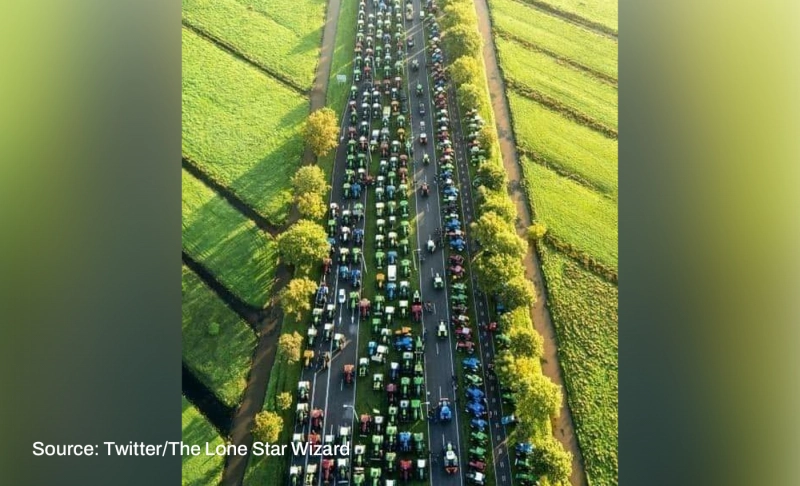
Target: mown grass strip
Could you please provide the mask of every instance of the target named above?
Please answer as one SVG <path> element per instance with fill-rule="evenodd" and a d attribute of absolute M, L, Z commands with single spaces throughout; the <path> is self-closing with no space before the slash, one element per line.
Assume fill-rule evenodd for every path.
<path fill-rule="evenodd" d="M 275 0 L 183 0 L 182 16 L 183 21 L 211 36 L 267 72 L 303 93 L 310 88 L 314 78 L 314 70 L 318 60 L 325 6 L 324 0 L 297 0 L 289 3 Z M 285 14 L 288 6 L 292 6 L 291 15 Z"/>
<path fill-rule="evenodd" d="M 603 34 L 616 38 L 618 34 L 618 12 L 616 0 L 596 0 L 588 3 L 582 0 L 517 0 L 543 10 L 549 13 Z"/>
<path fill-rule="evenodd" d="M 246 303 L 257 308 L 262 308 L 270 299 L 277 257 L 277 250 L 271 237 L 258 229 L 253 222 L 247 219 L 204 184 L 183 169 L 182 174 L 182 242 L 184 251 L 215 275 L 218 280 Z"/>
<path fill-rule="evenodd" d="M 529 99 L 512 91 L 507 93 L 518 144 L 526 151 L 531 151 L 538 155 L 547 165 L 552 164 L 561 168 L 567 173 L 575 174 L 579 179 L 584 180 L 612 199 L 616 199 L 618 190 L 617 161 L 618 144 L 616 140 L 607 138 L 588 128 L 575 123 Z"/>
<path fill-rule="evenodd" d="M 544 244 L 538 247 L 547 280 L 549 304 L 559 341 L 558 353 L 568 391 L 567 396 L 590 485 L 618 485 L 618 291 L 617 287 L 584 270 L 571 260 Z"/>
<path fill-rule="evenodd" d="M 186 486 L 203 486 L 220 483 L 224 463 L 224 456 L 207 456 L 203 454 L 196 456 L 188 454 L 182 456 L 182 484 Z M 182 395 L 182 441 L 187 444 L 197 444 L 204 448 L 206 443 L 212 448 L 225 443 L 208 420 Z"/>
<path fill-rule="evenodd" d="M 203 171 L 216 182 L 228 188 L 248 205 L 275 225 L 280 225 L 286 220 L 291 199 L 289 180 L 300 165 L 303 151 L 303 142 L 300 129 L 308 113 L 308 100 L 250 65 L 233 57 L 187 29 L 183 27 L 182 100 L 182 153 L 198 163 Z"/>
<path fill-rule="evenodd" d="M 546 224 L 550 231 L 561 240 L 573 245 L 578 249 L 595 257 L 604 264 L 617 268 L 618 264 L 618 219 L 616 202 L 610 200 L 597 193 L 577 184 L 522 156 L 520 161 L 528 187 L 527 194 L 537 220 Z"/>
<path fill-rule="evenodd" d="M 529 50 L 520 44 L 503 38 L 497 38 L 495 41 L 507 84 L 519 92 L 580 123 L 587 125 L 611 138 L 617 138 L 618 116 L 618 90 L 582 72 L 565 65 L 542 53 Z"/>
<path fill-rule="evenodd" d="M 618 63 L 618 44 L 614 40 L 540 11 L 513 0 L 489 0 L 493 28 L 508 33 L 522 41 L 553 53 L 560 58 L 572 60 L 577 63 L 601 74 L 605 77 L 616 80 Z"/>

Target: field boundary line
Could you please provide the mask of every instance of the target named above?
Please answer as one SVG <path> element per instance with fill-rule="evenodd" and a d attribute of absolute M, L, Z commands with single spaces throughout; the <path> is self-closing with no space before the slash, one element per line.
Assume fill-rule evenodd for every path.
<path fill-rule="evenodd" d="M 213 44 L 234 57 L 245 62 L 265 74 L 279 82 L 288 88 L 304 97 L 308 97 L 309 91 L 301 87 L 291 80 L 271 69 L 265 66 L 256 60 L 238 50 L 232 45 L 225 41 L 215 36 L 192 24 L 186 20 L 182 18 L 182 25 L 197 35 Z"/>
<path fill-rule="evenodd" d="M 588 115 L 568 106 L 560 101 L 530 87 L 510 76 L 506 76 L 505 82 L 508 87 L 523 96 L 579 124 L 599 133 L 607 138 L 618 140 L 618 131 L 601 123 Z"/>
<path fill-rule="evenodd" d="M 560 176 L 571 180 L 576 183 L 596 192 L 606 198 L 612 199 L 605 190 L 601 188 L 598 184 L 590 181 L 564 167 L 563 165 L 539 154 L 533 150 L 523 146 L 518 145 L 516 149 L 519 154 L 528 158 L 533 162 L 554 172 Z"/>
<path fill-rule="evenodd" d="M 282 230 L 279 226 L 269 222 L 267 218 L 263 216 L 237 196 L 232 190 L 216 181 L 207 174 L 200 168 L 198 163 L 188 156 L 182 154 L 182 167 L 224 199 L 245 217 L 255 223 L 258 228 L 276 238 Z"/>
<path fill-rule="evenodd" d="M 515 42 L 529 49 L 546 55 L 565 65 L 573 68 L 617 88 L 618 88 L 618 80 L 615 78 L 587 66 L 567 57 L 563 56 L 541 46 L 519 37 L 503 29 L 495 24 L 493 24 L 493 35 L 497 36 L 509 41 Z"/>
<path fill-rule="evenodd" d="M 182 263 L 201 279 L 206 286 L 213 292 L 233 311 L 248 324 L 253 332 L 258 335 L 257 323 L 261 320 L 264 311 L 257 308 L 249 304 L 218 280 L 210 270 L 182 249 Z"/>
<path fill-rule="evenodd" d="M 584 28 L 598 34 L 612 39 L 618 42 L 618 32 L 611 28 L 605 25 L 574 13 L 563 10 L 555 6 L 536 0 L 513 0 L 527 6 L 559 18 L 570 23 Z"/>

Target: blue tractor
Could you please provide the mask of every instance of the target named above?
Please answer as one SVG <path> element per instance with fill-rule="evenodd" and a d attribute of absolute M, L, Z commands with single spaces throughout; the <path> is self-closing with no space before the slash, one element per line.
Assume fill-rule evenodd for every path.
<path fill-rule="evenodd" d="M 396 283 L 387 283 L 386 288 L 387 297 L 390 301 L 395 299 L 396 291 L 397 286 Z"/>
<path fill-rule="evenodd" d="M 354 244 L 359 245 L 363 242 L 364 230 L 362 229 L 355 229 L 353 232 Z"/>
<path fill-rule="evenodd" d="M 351 272 L 351 282 L 353 286 L 357 288 L 360 287 L 361 283 L 361 271 L 358 269 L 353 269 Z"/>
<path fill-rule="evenodd" d="M 452 420 L 452 411 L 450 403 L 448 397 L 440 399 L 438 410 L 439 420 L 444 422 Z"/>
<path fill-rule="evenodd" d="M 479 388 L 474 386 L 467 386 L 466 393 L 467 397 L 471 400 L 479 400 L 483 399 L 485 395 L 483 391 Z"/>
<path fill-rule="evenodd" d="M 462 361 L 462 364 L 465 370 L 472 372 L 477 372 L 481 365 L 480 361 L 474 357 L 470 357 L 472 358 L 467 358 Z"/>
<path fill-rule="evenodd" d="M 457 238 L 455 239 L 450 241 L 450 248 L 453 250 L 460 252 L 464 250 L 466 245 L 465 241 L 461 238 Z"/>
<path fill-rule="evenodd" d="M 449 231 L 453 231 L 460 230 L 461 228 L 461 224 L 459 220 L 455 219 L 450 219 L 446 224 L 446 229 Z"/>
<path fill-rule="evenodd" d="M 474 416 L 472 417 L 478 418 L 482 417 L 486 414 L 486 410 L 484 406 L 481 402 L 474 401 L 470 401 L 466 407 L 466 411 Z"/>
<path fill-rule="evenodd" d="M 395 265 L 397 262 L 398 255 L 397 251 L 388 251 L 387 254 L 388 264 L 393 265 Z"/>
<path fill-rule="evenodd" d="M 411 452 L 411 443 L 412 445 L 411 439 L 412 437 L 410 432 L 406 431 L 404 432 L 400 432 L 398 438 L 401 452 Z"/>
<path fill-rule="evenodd" d="M 397 351 L 413 351 L 413 339 L 408 336 L 402 336 L 404 337 L 397 338 L 394 343 L 394 346 Z"/>
<path fill-rule="evenodd" d="M 479 431 L 484 431 L 488 426 L 488 422 L 485 420 L 478 418 L 473 418 L 470 422 L 470 427 Z"/>

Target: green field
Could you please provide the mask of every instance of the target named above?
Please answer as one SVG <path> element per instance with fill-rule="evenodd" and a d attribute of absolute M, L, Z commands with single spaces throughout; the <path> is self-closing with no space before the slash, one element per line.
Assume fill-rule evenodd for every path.
<path fill-rule="evenodd" d="M 202 454 L 197 456 L 189 455 L 182 455 L 182 486 L 203 486 L 219 484 L 221 480 L 224 463 L 224 456 L 215 455 L 209 456 Z M 212 448 L 225 443 L 214 428 L 208 421 L 186 398 L 182 396 L 182 441 L 189 444 L 200 444 L 203 449 L 206 442 Z"/>
<path fill-rule="evenodd" d="M 608 28 L 614 32 L 618 31 L 618 0 L 595 0 L 591 1 L 581 0 L 537 0 L 537 1 L 551 6 L 557 9 L 589 20 L 600 24 Z"/>
<path fill-rule="evenodd" d="M 494 29 L 508 33 L 513 36 L 552 52 L 561 57 L 569 59 L 612 78 L 617 79 L 618 45 L 614 40 L 535 9 L 513 0 L 489 0 Z"/>
<path fill-rule="evenodd" d="M 182 0 L 183 19 L 193 26 L 222 40 L 272 72 L 278 73 L 303 89 L 309 89 L 314 79 L 314 71 L 318 61 L 326 3 L 322 0 L 298 0 L 290 2 L 275 0 Z"/>
<path fill-rule="evenodd" d="M 608 138 L 588 128 L 571 121 L 533 101 L 513 92 L 508 92 L 508 98 L 513 118 L 518 145 L 526 149 L 534 151 L 540 158 L 586 181 L 613 199 L 617 198 L 618 184 L 618 164 L 617 160 L 618 142 Z M 534 187 L 539 188 L 540 184 L 534 182 Z"/>
<path fill-rule="evenodd" d="M 600 486 L 618 485 L 617 435 L 618 431 L 618 288 L 586 271 L 567 257 L 541 244 L 542 265 L 547 279 L 549 303 L 558 337 L 560 362 L 563 369 L 568 391 L 567 395 L 590 484 Z"/>
<path fill-rule="evenodd" d="M 246 380 L 250 369 L 252 353 L 256 345 L 256 337 L 250 327 L 206 286 L 197 275 L 184 266 L 182 272 L 182 348 L 183 360 L 199 379 L 223 402 L 230 407 L 237 407 L 246 386 Z M 209 332 L 209 324 L 213 322 L 219 323 L 219 334 L 213 337 Z"/>
<path fill-rule="evenodd" d="M 272 295 L 272 287 L 277 257 L 277 249 L 271 237 L 258 229 L 255 224 L 244 216 L 200 181 L 184 170 L 182 174 L 182 238 L 183 250 L 211 271 L 219 281 L 240 298 L 251 305 L 260 308 L 266 304 Z"/>
<path fill-rule="evenodd" d="M 582 72 L 569 67 L 542 53 L 530 50 L 515 42 L 497 37 L 496 43 L 505 76 L 558 101 L 568 107 L 587 116 L 608 127 L 618 130 L 618 92 L 616 88 Z"/>
<path fill-rule="evenodd" d="M 308 113 L 308 100 L 269 76 L 246 63 L 237 59 L 184 28 L 182 32 L 183 39 L 182 88 L 182 153 L 196 161 L 203 171 L 220 184 L 227 187 L 247 204 L 276 225 L 285 221 L 291 200 L 289 179 L 301 164 L 303 141 L 299 131 Z"/>
<path fill-rule="evenodd" d="M 574 245 L 580 250 L 593 256 L 602 262 L 615 268 L 618 264 L 618 216 L 616 203 L 583 186 L 563 177 L 523 156 L 520 160 L 526 181 L 532 181 L 533 189 L 528 191 L 530 202 L 538 220 L 545 223 L 552 234 L 561 240 Z"/>

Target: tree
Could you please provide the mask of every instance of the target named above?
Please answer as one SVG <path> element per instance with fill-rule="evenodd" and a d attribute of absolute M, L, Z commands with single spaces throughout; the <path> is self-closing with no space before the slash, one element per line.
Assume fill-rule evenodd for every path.
<path fill-rule="evenodd" d="M 280 256 L 288 264 L 295 266 L 300 275 L 306 275 L 314 264 L 318 263 L 329 254 L 329 248 L 327 240 L 327 234 L 322 226 L 308 220 L 299 220 L 288 229 L 279 235 L 276 240 Z"/>
<path fill-rule="evenodd" d="M 458 102 L 463 110 L 478 109 L 479 112 L 483 110 L 483 94 L 478 87 L 471 83 L 467 83 L 458 86 L 457 91 L 456 90 Z"/>
<path fill-rule="evenodd" d="M 289 334 L 282 334 L 279 339 L 278 345 L 277 356 L 283 363 L 292 364 L 298 362 L 300 359 L 303 341 L 303 337 L 296 332 Z"/>
<path fill-rule="evenodd" d="M 498 290 L 497 294 L 501 300 L 505 304 L 508 309 L 514 309 L 518 307 L 531 307 L 535 302 L 535 291 L 532 283 L 519 272 L 519 259 L 516 259 L 517 263 L 517 275 L 505 281 Z"/>
<path fill-rule="evenodd" d="M 478 196 L 480 201 L 479 210 L 480 215 L 489 212 L 494 212 L 507 221 L 515 221 L 517 216 L 516 209 L 513 203 L 508 197 L 505 192 L 493 191 L 482 185 L 478 187 Z"/>
<path fill-rule="evenodd" d="M 280 433 L 283 428 L 283 418 L 274 412 L 266 411 L 261 411 L 255 417 L 254 425 L 252 432 L 256 439 L 263 442 L 273 443 L 278 441 Z"/>
<path fill-rule="evenodd" d="M 280 294 L 280 302 L 284 312 L 288 315 L 294 315 L 296 320 L 300 321 L 302 317 L 302 313 L 311 310 L 312 297 L 316 291 L 317 287 L 316 282 L 304 277 L 292 279 Z"/>
<path fill-rule="evenodd" d="M 491 295 L 495 295 L 502 289 L 503 285 L 511 279 L 521 271 L 519 259 L 502 254 L 495 254 L 482 251 L 475 259 L 473 268 L 479 285 L 484 293 Z"/>
<path fill-rule="evenodd" d="M 295 202 L 299 212 L 303 217 L 315 220 L 319 220 L 327 213 L 327 208 L 324 200 L 321 194 L 307 192 L 305 193 L 300 193 L 295 195 Z"/>
<path fill-rule="evenodd" d="M 315 111 L 310 114 L 303 128 L 303 132 L 306 142 L 311 148 L 317 157 L 323 156 L 338 145 L 339 132 L 339 128 L 335 113 L 332 109 L 326 107 Z"/>
<path fill-rule="evenodd" d="M 480 183 L 492 190 L 500 190 L 506 183 L 506 174 L 504 169 L 498 164 L 487 161 L 478 167 L 477 175 L 480 179 Z"/>
<path fill-rule="evenodd" d="M 498 144 L 498 138 L 495 129 L 489 125 L 484 125 L 480 130 L 477 137 L 477 141 L 479 142 L 481 147 L 485 150 L 487 159 L 491 159 L 495 155 L 495 150 Z"/>
<path fill-rule="evenodd" d="M 486 212 L 475 222 L 470 225 L 473 232 L 473 236 L 479 240 L 484 252 L 499 253 L 517 257 L 519 260 L 525 255 L 526 247 L 525 243 L 522 239 L 518 237 L 514 231 L 514 227 L 510 225 L 508 221 L 503 219 L 493 212 Z"/>
<path fill-rule="evenodd" d="M 545 236 L 548 230 L 547 226 L 542 223 L 534 222 L 527 230 L 527 234 L 528 238 L 531 242 L 535 242 L 539 240 Z"/>
<path fill-rule="evenodd" d="M 283 411 L 288 410 L 291 406 L 293 401 L 292 394 L 288 392 L 283 392 L 276 396 L 277 409 Z"/>
<path fill-rule="evenodd" d="M 313 165 L 305 165 L 300 168 L 291 179 L 291 182 L 295 197 L 308 193 L 321 195 L 326 193 L 331 188 L 328 184 L 323 171 L 319 166 Z"/>
<path fill-rule="evenodd" d="M 546 435 L 541 441 L 537 441 L 535 445 L 537 468 L 536 472 L 546 474 L 551 484 L 569 484 L 569 478 L 571 474 L 572 454 L 564 449 L 561 443 L 556 440 L 550 435 Z"/>
<path fill-rule="evenodd" d="M 542 374 L 538 357 L 520 357 L 515 360 L 516 373 L 520 377 L 517 413 L 524 414 L 534 420 L 548 420 L 559 416 L 562 397 L 560 387 Z"/>
<path fill-rule="evenodd" d="M 447 30 L 460 25 L 468 26 L 477 24 L 477 15 L 474 6 L 470 3 L 454 3 L 448 5 L 443 8 L 444 15 L 442 15 L 440 23 L 442 29 Z"/>
<path fill-rule="evenodd" d="M 510 340 L 510 353 L 516 356 L 525 356 L 537 358 L 543 356 L 543 340 L 541 336 L 533 327 L 528 308 L 519 307 L 502 315 L 499 319 L 500 325 L 509 336 Z"/>
<path fill-rule="evenodd" d="M 451 57 L 454 60 L 466 55 L 475 56 L 479 56 L 482 48 L 482 40 L 474 23 L 470 25 L 460 24 L 446 31 L 443 40 L 443 45 L 444 49 Z"/>
<path fill-rule="evenodd" d="M 208 324 L 208 326 L 207 331 L 210 337 L 211 336 L 215 336 L 219 335 L 220 331 L 220 326 L 218 322 L 213 321 Z"/>
<path fill-rule="evenodd" d="M 451 79 L 456 86 L 469 83 L 473 83 L 482 79 L 481 65 L 477 59 L 471 56 L 462 56 L 457 59 L 449 66 L 448 71 Z"/>

